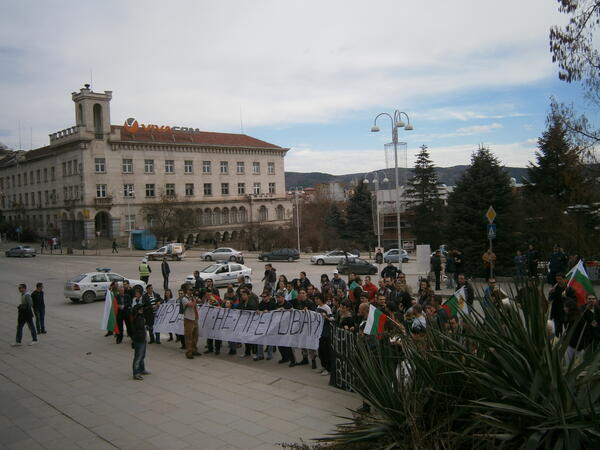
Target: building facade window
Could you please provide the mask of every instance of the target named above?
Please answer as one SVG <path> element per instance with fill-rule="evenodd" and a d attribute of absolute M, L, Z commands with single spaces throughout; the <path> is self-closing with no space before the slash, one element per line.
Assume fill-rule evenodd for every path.
<path fill-rule="evenodd" d="M 49 169 L 45 168 L 43 170 L 43 179 L 44 183 L 47 183 L 48 181 L 48 170 Z"/>
<path fill-rule="evenodd" d="M 208 183 L 204 183 L 203 190 L 205 196 L 212 196 L 212 184 Z"/>
<path fill-rule="evenodd" d="M 221 161 L 220 164 L 220 173 L 223 174 L 228 174 L 228 162 L 226 161 Z"/>
<path fill-rule="evenodd" d="M 24 173 L 23 176 L 23 185 L 26 186 L 28 185 L 28 177 L 27 173 Z M 2 188 L 1 185 L 0 188 Z"/>
<path fill-rule="evenodd" d="M 26 193 L 24 195 L 24 200 L 25 206 L 28 206 L 29 204 L 29 195 L 30 194 Z"/>
<path fill-rule="evenodd" d="M 260 174 L 260 162 L 253 162 L 252 171 L 253 174 Z"/>
<path fill-rule="evenodd" d="M 106 171 L 106 163 L 105 158 L 95 158 L 95 172 L 98 173 L 105 173 Z"/>
<path fill-rule="evenodd" d="M 221 194 L 224 195 L 229 195 L 229 183 L 221 183 Z"/>
<path fill-rule="evenodd" d="M 257 195 L 261 193 L 261 183 L 259 182 L 255 182 L 253 185 L 253 194 Z"/>
<path fill-rule="evenodd" d="M 62 164 L 62 173 L 63 177 L 67 176 L 67 164 L 68 163 L 64 162 Z M 30 179 L 32 185 L 33 183 L 33 172 L 30 173 Z"/>
<path fill-rule="evenodd" d="M 68 200 L 69 200 L 68 191 L 68 187 L 64 186 L 66 187 L 63 187 L 63 197 L 65 201 Z"/>
<path fill-rule="evenodd" d="M 49 203 L 49 191 L 45 190 L 47 191 L 44 191 L 44 196 L 45 204 L 48 205 Z"/>
<path fill-rule="evenodd" d="M 107 193 L 106 186 L 108 185 L 104 184 L 97 184 L 96 187 L 96 198 L 106 198 L 106 191 Z"/>
<path fill-rule="evenodd" d="M 185 195 L 188 196 L 194 196 L 194 184 L 192 183 L 186 183 L 185 188 Z"/>
<path fill-rule="evenodd" d="M 145 193 L 146 197 L 151 198 L 155 197 L 155 184 L 146 184 L 145 187 Z"/>
<path fill-rule="evenodd" d="M 145 173 L 150 174 L 154 173 L 154 160 L 152 159 L 145 159 L 144 162 L 144 171 Z"/>
<path fill-rule="evenodd" d="M 78 161 L 77 160 L 73 160 L 72 162 L 73 166 L 73 174 L 77 174 L 79 171 L 78 165 Z"/>
<path fill-rule="evenodd" d="M 17 184 L 20 188 L 21 184 L 21 174 L 18 174 L 17 177 Z"/>
<path fill-rule="evenodd" d="M 57 202 L 57 194 L 56 189 L 52 189 L 51 194 L 51 200 L 52 204 L 56 204 Z"/>
<path fill-rule="evenodd" d="M 242 161 L 238 161 L 236 164 L 236 173 L 239 174 L 244 174 L 245 172 L 245 163 Z"/>
<path fill-rule="evenodd" d="M 174 160 L 165 160 L 165 173 L 174 173 L 175 171 L 175 164 Z"/>
<path fill-rule="evenodd" d="M 273 182 L 269 182 L 268 186 L 268 190 L 269 194 L 275 194 L 276 192 L 276 184 Z"/>
<path fill-rule="evenodd" d="M 268 174 L 270 175 L 274 175 L 275 173 L 275 163 L 273 162 L 268 162 Z"/>
<path fill-rule="evenodd" d="M 72 161 L 67 161 L 67 171 L 66 169 L 67 176 L 68 176 L 72 175 L 73 171 L 73 168 Z"/>
<path fill-rule="evenodd" d="M 211 172 L 211 161 L 203 161 L 203 168 L 202 172 L 205 174 L 210 174 Z"/>
<path fill-rule="evenodd" d="M 245 195 L 245 183 L 238 183 L 237 185 L 238 195 Z"/>
<path fill-rule="evenodd" d="M 53 165 L 50 169 L 51 179 L 51 181 L 55 181 L 55 168 Z"/>
<path fill-rule="evenodd" d="M 69 198 L 71 199 L 75 199 L 74 191 L 74 187 L 73 186 L 69 186 Z"/>
<path fill-rule="evenodd" d="M 135 194 L 134 193 L 134 184 L 124 184 L 123 187 L 123 196 L 129 198 L 133 198 Z"/>
<path fill-rule="evenodd" d="M 122 172 L 125 173 L 133 173 L 133 160 L 131 159 L 122 159 Z"/>
<path fill-rule="evenodd" d="M 41 183 L 41 172 L 38 168 L 38 170 L 36 170 L 36 183 L 39 184 Z M 14 181 L 13 179 L 13 183 L 14 185 Z"/>
<path fill-rule="evenodd" d="M 184 163 L 184 173 L 188 174 L 192 174 L 193 172 L 193 161 L 191 160 L 185 160 Z"/>
<path fill-rule="evenodd" d="M 37 196 L 38 202 L 37 200 L 38 206 L 41 206 L 42 202 L 42 192 L 40 191 L 37 192 Z"/>
<path fill-rule="evenodd" d="M 174 197 L 176 195 L 175 188 L 175 184 L 173 183 L 167 183 L 165 186 L 165 194 L 170 197 Z"/>

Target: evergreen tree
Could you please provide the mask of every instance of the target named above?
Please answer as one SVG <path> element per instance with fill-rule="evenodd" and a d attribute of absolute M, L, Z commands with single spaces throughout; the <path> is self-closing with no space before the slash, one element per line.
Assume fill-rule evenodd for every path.
<path fill-rule="evenodd" d="M 536 164 L 530 164 L 527 169 L 528 177 L 526 184 L 526 192 L 531 195 L 540 194 L 551 197 L 556 201 L 568 203 L 579 200 L 583 193 L 585 178 L 581 161 L 577 150 L 572 146 L 567 137 L 567 132 L 561 119 L 552 113 L 547 119 L 548 127 L 538 140 L 538 150 L 536 154 Z"/>
<path fill-rule="evenodd" d="M 368 248 L 370 247 L 374 240 L 374 233 L 372 213 L 372 201 L 371 194 L 367 186 L 363 183 L 359 182 L 355 188 L 352 196 L 348 202 L 343 233 L 343 237 L 347 240 Z"/>
<path fill-rule="evenodd" d="M 472 155 L 471 164 L 458 181 L 453 192 L 448 197 L 446 236 L 450 249 L 460 249 L 463 253 L 464 271 L 471 276 L 485 276 L 482 256 L 488 246 L 487 233 L 485 214 L 491 204 L 497 213 L 496 221 L 498 238 L 492 244 L 497 257 L 496 271 L 501 274 L 511 274 L 513 251 L 517 237 L 514 214 L 511 210 L 514 198 L 508 173 L 500 166 L 499 162 L 489 149 L 481 147 Z"/>
<path fill-rule="evenodd" d="M 430 244 L 432 248 L 438 248 L 442 240 L 442 226 L 443 210 L 444 206 L 440 196 L 439 183 L 435 167 L 431 159 L 426 145 L 422 145 L 420 151 L 417 155 L 414 171 L 414 176 L 408 181 L 407 196 L 411 199 L 408 203 L 410 212 L 409 221 L 415 231 L 418 244 Z"/>

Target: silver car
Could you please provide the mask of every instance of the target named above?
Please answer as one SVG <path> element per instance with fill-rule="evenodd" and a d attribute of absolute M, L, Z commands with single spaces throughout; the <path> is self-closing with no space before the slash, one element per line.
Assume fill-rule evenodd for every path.
<path fill-rule="evenodd" d="M 389 263 L 390 262 L 394 263 L 398 263 L 399 258 L 398 255 L 398 249 L 390 249 L 384 253 L 383 258 L 385 263 Z M 402 258 L 402 263 L 407 263 L 409 260 L 408 252 L 402 248 L 401 252 Z"/>
<path fill-rule="evenodd" d="M 232 248 L 228 248 L 222 247 L 223 248 L 218 248 L 212 251 L 207 252 L 201 257 L 206 261 L 234 261 L 243 262 L 243 253 Z"/>
<path fill-rule="evenodd" d="M 122 283 L 127 280 L 132 288 L 139 286 L 144 290 L 147 285 L 143 281 L 124 277 L 118 274 L 110 272 L 110 269 L 97 269 L 97 271 L 88 273 L 81 274 L 67 281 L 64 288 L 64 295 L 76 304 L 81 301 L 84 303 L 90 303 L 98 299 L 104 299 L 108 288 L 113 281 Z"/>
<path fill-rule="evenodd" d="M 340 250 L 335 250 L 322 254 L 312 256 L 310 260 L 312 264 L 322 265 L 325 264 L 338 264 L 342 262 L 348 258 L 356 258 L 357 255 L 347 252 Z"/>
<path fill-rule="evenodd" d="M 215 287 L 226 286 L 230 284 L 234 285 L 238 284 L 238 277 L 243 276 L 246 282 L 249 282 L 251 278 L 252 269 L 244 265 L 233 262 L 227 263 L 218 263 L 212 264 L 199 272 L 200 277 L 204 280 L 211 279 Z M 187 276 L 185 282 L 193 284 L 195 279 L 193 275 Z"/>
<path fill-rule="evenodd" d="M 5 256 L 8 257 L 35 257 L 36 255 L 36 250 L 28 246 L 18 246 L 5 251 Z"/>

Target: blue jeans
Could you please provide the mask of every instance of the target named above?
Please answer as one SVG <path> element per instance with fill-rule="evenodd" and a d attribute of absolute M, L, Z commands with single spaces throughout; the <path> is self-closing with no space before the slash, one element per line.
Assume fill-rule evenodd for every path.
<path fill-rule="evenodd" d="M 146 352 L 146 341 L 142 342 L 134 342 L 134 344 L 133 374 L 134 376 L 140 374 L 145 371 L 145 367 L 144 360 Z"/>
<path fill-rule="evenodd" d="M 261 358 L 264 357 L 264 345 L 260 344 L 258 344 L 257 347 L 257 357 Z M 266 346 L 267 348 L 267 357 L 268 359 L 272 359 L 273 347 L 271 346 Z"/>
<path fill-rule="evenodd" d="M 33 320 L 33 318 L 31 318 L 27 320 L 19 319 L 18 322 L 16 334 L 16 341 L 17 343 L 21 343 L 22 337 L 22 330 L 25 324 L 27 324 L 31 333 L 32 339 L 34 342 L 37 341 L 37 335 L 35 327 Z"/>
<path fill-rule="evenodd" d="M 45 305 L 43 306 L 34 306 L 33 309 L 35 316 L 35 320 L 36 328 L 38 333 L 45 331 Z"/>

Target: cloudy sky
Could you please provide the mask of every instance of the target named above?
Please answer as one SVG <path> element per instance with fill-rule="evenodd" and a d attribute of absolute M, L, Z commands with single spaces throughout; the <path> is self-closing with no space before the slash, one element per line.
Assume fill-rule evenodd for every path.
<path fill-rule="evenodd" d="M 584 107 L 578 87 L 559 82 L 549 51 L 548 36 L 550 25 L 562 23 L 555 0 L 504 0 L 344 1 L 229 0 L 215 1 L 19 1 L 0 4 L 0 141 L 18 149 L 20 123 L 22 148 L 46 146 L 49 133 L 74 125 L 74 108 L 69 95 L 91 79 L 94 91 L 112 90 L 111 123 L 120 125 L 130 116 L 144 123 L 191 126 L 209 131 L 242 132 L 291 149 L 286 159 L 286 170 L 327 172 L 337 174 L 371 170 L 385 166 L 384 144 L 391 139 L 390 123 L 382 120 L 380 134 L 369 133 L 375 114 L 398 109 L 407 112 L 415 131 L 401 133 L 401 140 L 407 142 L 409 166 L 419 146 L 426 143 L 437 166 L 468 164 L 471 152 L 481 144 L 489 146 L 506 166 L 525 166 L 533 157 L 537 138 L 543 130 L 551 96 Z"/>

